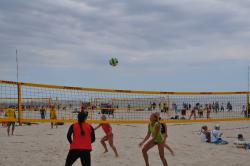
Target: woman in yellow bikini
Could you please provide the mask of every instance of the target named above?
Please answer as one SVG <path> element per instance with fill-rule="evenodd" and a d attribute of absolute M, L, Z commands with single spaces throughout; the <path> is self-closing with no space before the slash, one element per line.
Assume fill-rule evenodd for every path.
<path fill-rule="evenodd" d="M 149 163 L 147 151 L 154 147 L 156 145 L 158 146 L 159 154 L 162 162 L 164 166 L 168 166 L 167 161 L 165 158 L 164 153 L 164 147 L 165 143 L 164 142 L 164 138 L 162 134 L 160 129 L 161 127 L 161 125 L 158 120 L 158 116 L 154 113 L 152 113 L 150 117 L 150 122 L 148 126 L 148 130 L 147 134 L 144 139 L 139 145 L 141 148 L 143 145 L 142 153 L 143 153 L 144 161 L 145 159 L 146 166 L 149 166 Z M 153 137 L 143 146 L 144 143 L 150 138 L 151 135 Z"/>

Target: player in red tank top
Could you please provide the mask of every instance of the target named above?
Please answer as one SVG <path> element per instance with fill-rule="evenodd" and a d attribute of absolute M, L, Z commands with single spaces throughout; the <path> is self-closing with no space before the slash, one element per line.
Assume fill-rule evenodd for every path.
<path fill-rule="evenodd" d="M 72 166 L 75 161 L 79 158 L 81 159 L 81 161 L 82 165 L 87 166 L 91 166 L 91 157 L 90 153 L 92 149 L 91 143 L 92 144 L 95 140 L 95 135 L 93 127 L 89 124 L 86 121 L 88 114 L 88 113 L 83 111 L 78 114 L 78 122 L 71 125 L 69 129 L 67 134 L 67 138 L 70 144 L 70 148 L 66 161 L 65 166 Z M 73 141 L 72 138 L 72 134 L 73 136 Z"/>
<path fill-rule="evenodd" d="M 102 141 L 100 141 L 103 146 L 105 150 L 104 153 L 108 152 L 108 151 L 105 141 L 108 141 L 110 146 L 113 150 L 116 156 L 117 157 L 118 157 L 118 153 L 115 146 L 114 147 L 113 141 L 113 137 L 112 128 L 108 122 L 106 122 L 99 124 L 95 129 L 95 130 L 101 127 L 102 127 L 102 128 L 106 135 L 100 140 Z M 101 116 L 101 120 L 106 121 L 106 117 L 107 116 L 103 115 Z"/>

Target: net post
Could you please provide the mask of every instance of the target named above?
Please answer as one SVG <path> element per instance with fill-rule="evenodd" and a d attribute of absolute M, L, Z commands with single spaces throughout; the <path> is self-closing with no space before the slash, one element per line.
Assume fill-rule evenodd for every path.
<path fill-rule="evenodd" d="M 51 96 L 49 99 L 49 104 L 48 102 L 50 108 L 52 101 Z"/>
<path fill-rule="evenodd" d="M 245 106 L 246 110 L 246 117 L 249 118 L 249 93 L 248 91 L 246 98 L 246 108 Z"/>
<path fill-rule="evenodd" d="M 90 108 L 91 106 L 90 111 L 90 119 L 93 120 L 92 117 L 93 119 L 92 113 L 93 115 L 93 103 L 92 98 L 91 96 L 90 103 Z"/>
<path fill-rule="evenodd" d="M 59 104 L 59 99 L 60 98 L 56 97 L 55 105 L 58 106 L 55 108 L 58 108 Z"/>
<path fill-rule="evenodd" d="M 17 83 L 18 97 L 18 122 L 20 126 L 22 125 L 21 121 L 22 117 L 22 100 L 21 87 L 21 83 L 19 82 Z"/>

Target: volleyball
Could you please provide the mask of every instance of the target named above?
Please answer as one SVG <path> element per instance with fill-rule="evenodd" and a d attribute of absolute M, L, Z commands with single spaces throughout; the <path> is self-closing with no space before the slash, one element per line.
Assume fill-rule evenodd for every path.
<path fill-rule="evenodd" d="M 112 58 L 109 60 L 109 64 L 114 67 L 117 66 L 118 62 L 117 58 Z"/>

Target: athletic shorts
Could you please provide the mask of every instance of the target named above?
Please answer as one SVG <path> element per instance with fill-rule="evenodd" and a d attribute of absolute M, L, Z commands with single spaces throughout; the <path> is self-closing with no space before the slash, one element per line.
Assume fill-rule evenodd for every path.
<path fill-rule="evenodd" d="M 15 122 L 8 122 L 7 125 L 9 128 L 12 124 L 12 126 L 15 126 Z"/>
<path fill-rule="evenodd" d="M 75 161 L 79 158 L 80 158 L 82 166 L 91 166 L 91 153 L 90 155 L 91 150 L 86 150 L 76 149 L 72 149 L 74 150 L 70 150 L 67 157 L 66 161 L 65 166 L 72 166 Z"/>

